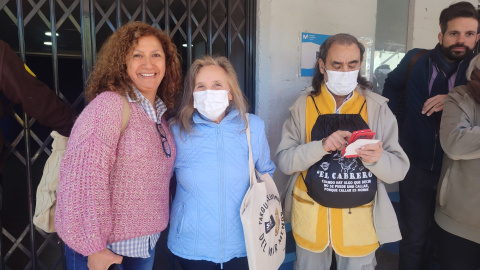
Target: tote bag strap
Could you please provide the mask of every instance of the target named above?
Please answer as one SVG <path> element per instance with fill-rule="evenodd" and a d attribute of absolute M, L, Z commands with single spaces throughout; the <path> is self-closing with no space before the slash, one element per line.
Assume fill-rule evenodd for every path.
<path fill-rule="evenodd" d="M 245 118 L 246 122 L 246 133 L 249 150 L 249 160 L 250 180 L 250 187 L 252 187 L 257 181 L 256 175 L 255 172 L 255 168 L 254 166 L 252 153 L 251 142 L 250 130 L 249 121 L 249 114 L 247 113 Z"/>

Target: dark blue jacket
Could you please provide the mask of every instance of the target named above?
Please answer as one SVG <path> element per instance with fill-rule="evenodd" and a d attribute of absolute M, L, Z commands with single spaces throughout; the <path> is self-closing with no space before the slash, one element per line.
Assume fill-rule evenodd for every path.
<path fill-rule="evenodd" d="M 400 93 L 406 89 L 405 98 L 405 114 L 403 123 L 398 123 L 401 127 L 400 138 L 400 144 L 408 156 L 412 165 L 424 169 L 439 172 L 441 168 L 444 153 L 441 147 L 439 139 L 438 130 L 439 123 L 441 116 L 441 112 L 434 113 L 430 116 L 421 113 L 423 105 L 429 97 L 429 85 L 433 69 L 431 56 L 432 49 L 419 58 L 411 70 L 405 89 L 404 83 L 409 63 L 412 57 L 422 49 L 411 49 L 405 56 L 394 70 L 388 74 L 387 78 L 384 85 L 383 95 L 389 99 L 389 106 L 391 110 L 395 112 L 399 102 Z M 465 73 L 468 66 L 473 56 L 461 61 L 456 76 L 454 86 L 465 85 L 467 81 Z"/>

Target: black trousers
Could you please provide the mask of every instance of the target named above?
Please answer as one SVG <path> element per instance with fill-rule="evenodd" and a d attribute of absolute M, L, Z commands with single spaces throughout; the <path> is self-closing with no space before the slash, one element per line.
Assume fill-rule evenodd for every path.
<path fill-rule="evenodd" d="M 444 230 L 437 225 L 437 229 L 439 260 L 441 270 L 455 270 L 459 269 L 464 270 L 476 270 L 480 269 L 480 244 L 452 234 Z"/>
<path fill-rule="evenodd" d="M 400 250 L 399 265 L 399 270 L 420 270 L 437 269 L 433 247 L 435 246 L 432 242 L 436 237 L 432 237 L 433 229 L 436 194 L 440 173 L 415 167 L 412 163 L 411 166 L 404 180 L 400 182 L 400 215 L 399 219 L 402 238 L 399 245 Z"/>
<path fill-rule="evenodd" d="M 234 258 L 227 262 L 223 263 L 223 269 L 221 264 L 203 260 L 190 260 L 175 256 L 178 260 L 182 266 L 182 270 L 221 270 L 219 269 L 228 270 L 248 270 L 248 262 L 247 257 Z"/>

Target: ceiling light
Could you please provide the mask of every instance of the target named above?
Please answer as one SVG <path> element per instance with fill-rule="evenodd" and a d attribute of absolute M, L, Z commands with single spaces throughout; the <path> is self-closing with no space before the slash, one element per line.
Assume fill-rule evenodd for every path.
<path fill-rule="evenodd" d="M 44 45 L 51 46 L 52 46 L 52 42 L 48 41 L 46 41 L 45 40 Z"/>
<path fill-rule="evenodd" d="M 187 44 L 181 44 L 183 45 L 181 46 L 186 48 L 187 46 Z M 193 44 L 190 46 L 193 47 Z"/>
<path fill-rule="evenodd" d="M 46 37 L 47 36 L 51 36 L 53 34 L 50 32 L 45 32 Z M 57 38 L 59 35 L 57 32 L 56 34 Z"/>

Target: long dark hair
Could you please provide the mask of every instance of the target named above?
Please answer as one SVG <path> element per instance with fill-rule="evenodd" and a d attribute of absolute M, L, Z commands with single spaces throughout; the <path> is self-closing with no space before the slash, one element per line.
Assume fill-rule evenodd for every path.
<path fill-rule="evenodd" d="M 360 61 L 363 62 L 363 55 L 365 51 L 365 47 L 359 42 L 357 38 L 349 34 L 341 33 L 330 37 L 321 45 L 318 56 L 326 64 L 326 58 L 329 50 L 333 44 L 348 45 L 352 44 L 356 44 L 360 51 Z M 318 95 L 321 89 L 321 85 L 324 80 L 324 74 L 321 73 L 318 61 L 317 60 L 314 71 L 314 75 L 312 79 L 312 86 L 314 90 L 310 93 L 313 95 Z M 359 86 L 363 89 L 372 89 L 373 84 L 364 77 L 360 76 L 360 72 L 357 79 L 357 81 Z"/>

